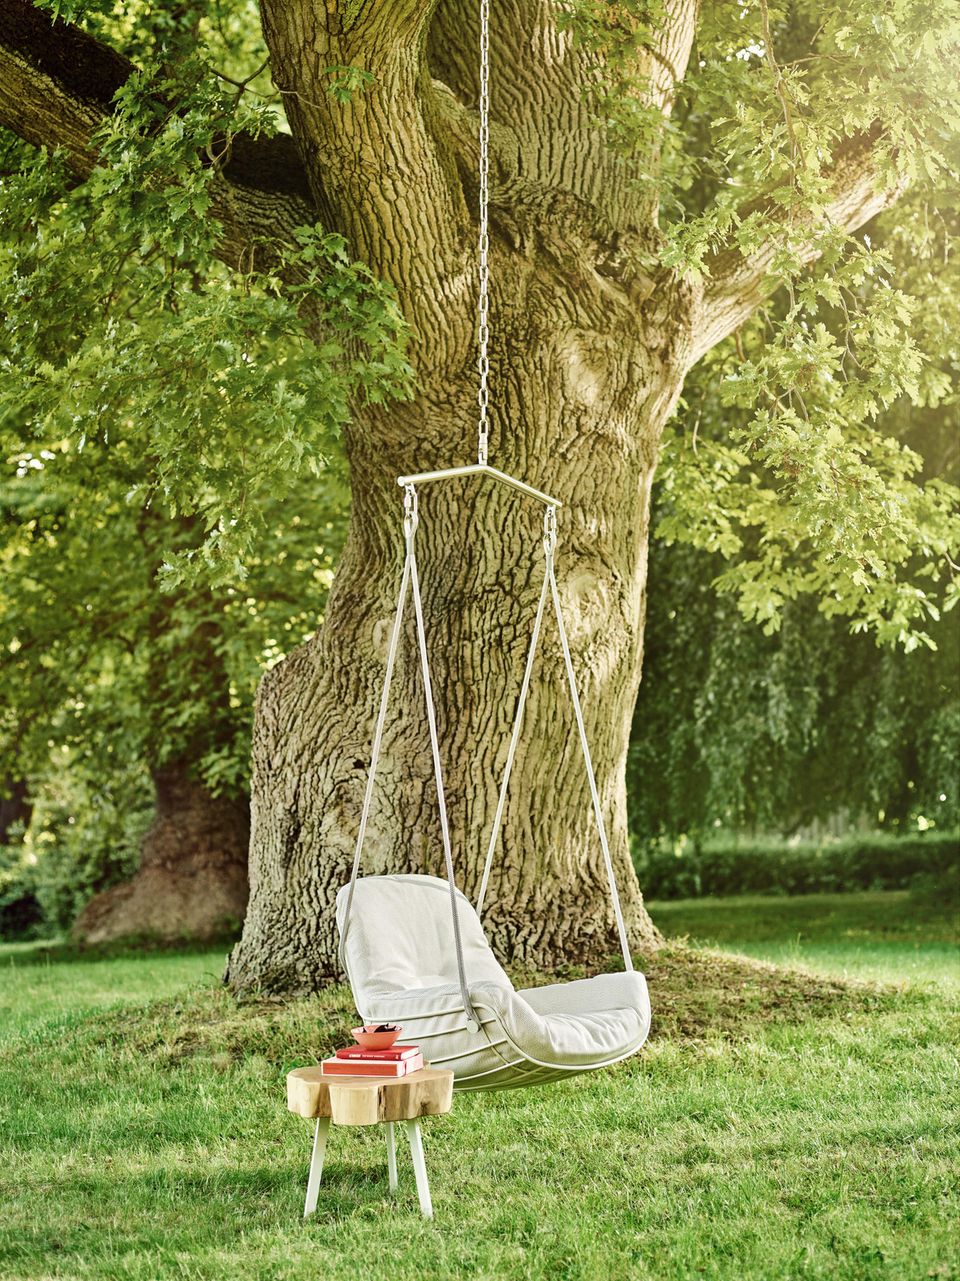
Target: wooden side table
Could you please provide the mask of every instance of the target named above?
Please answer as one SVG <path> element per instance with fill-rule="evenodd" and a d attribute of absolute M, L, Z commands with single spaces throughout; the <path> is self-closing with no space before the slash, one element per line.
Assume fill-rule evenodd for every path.
<path fill-rule="evenodd" d="M 427 1067 L 402 1078 L 325 1076 L 319 1066 L 292 1070 L 287 1077 L 287 1104 L 290 1111 L 316 1122 L 304 1212 L 306 1218 L 315 1211 L 330 1125 L 365 1126 L 381 1123 L 386 1125 L 389 1190 L 395 1193 L 398 1185 L 397 1175 L 395 1122 L 406 1121 L 421 1211 L 426 1218 L 432 1218 L 432 1207 L 419 1123 L 420 1116 L 446 1114 L 452 1107 L 453 1071 Z"/>

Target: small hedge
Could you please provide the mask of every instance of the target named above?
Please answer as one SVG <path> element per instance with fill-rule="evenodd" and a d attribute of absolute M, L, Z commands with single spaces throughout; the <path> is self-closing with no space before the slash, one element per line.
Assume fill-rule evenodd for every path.
<path fill-rule="evenodd" d="M 933 881 L 956 891 L 960 865 L 960 835 L 930 832 L 906 837 L 875 834 L 826 842 L 791 845 L 757 841 L 719 842 L 698 847 L 691 841 L 680 851 L 658 847 L 639 847 L 633 857 L 644 894 L 649 899 L 674 899 L 743 894 L 799 894 L 877 889 L 905 889 Z"/>

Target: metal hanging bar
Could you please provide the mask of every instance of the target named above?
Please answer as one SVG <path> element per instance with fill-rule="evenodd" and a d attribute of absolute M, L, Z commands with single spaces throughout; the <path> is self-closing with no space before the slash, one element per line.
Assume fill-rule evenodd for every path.
<path fill-rule="evenodd" d="M 485 476 L 507 485 L 549 507 L 558 508 L 563 505 L 560 500 L 486 463 L 478 464 L 469 465 L 399 476 L 396 481 L 402 488 L 460 477 L 479 475 Z"/>

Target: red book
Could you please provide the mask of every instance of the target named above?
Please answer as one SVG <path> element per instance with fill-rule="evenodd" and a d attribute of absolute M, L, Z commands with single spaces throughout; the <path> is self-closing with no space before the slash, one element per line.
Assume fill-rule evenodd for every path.
<path fill-rule="evenodd" d="M 424 1067 L 422 1055 L 418 1053 L 406 1060 L 355 1060 L 332 1058 L 323 1061 L 321 1066 L 323 1075 L 381 1077 L 401 1077 L 417 1071 Z"/>
<path fill-rule="evenodd" d="M 367 1060 L 376 1061 L 401 1061 L 420 1053 L 419 1047 L 414 1045 L 395 1045 L 386 1049 L 372 1050 L 358 1046 L 354 1046 L 338 1049 L 335 1054 L 338 1059 L 363 1061 Z"/>

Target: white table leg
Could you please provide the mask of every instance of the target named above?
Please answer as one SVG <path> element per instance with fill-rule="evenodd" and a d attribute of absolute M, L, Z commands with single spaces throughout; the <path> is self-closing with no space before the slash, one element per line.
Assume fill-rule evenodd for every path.
<path fill-rule="evenodd" d="M 396 1145 L 395 1126 L 393 1122 L 386 1122 L 386 1129 L 388 1173 L 390 1192 L 396 1192 L 398 1187 Z"/>
<path fill-rule="evenodd" d="M 423 1216 L 428 1219 L 433 1217 L 433 1213 L 419 1123 L 419 1119 L 414 1119 L 407 1122 L 408 1134 L 416 1181 L 420 1205 Z"/>
<path fill-rule="evenodd" d="M 305 1218 L 312 1214 L 316 1209 L 327 1141 L 331 1122 L 330 1118 L 317 1118 L 307 1188 L 304 1214 Z"/>

